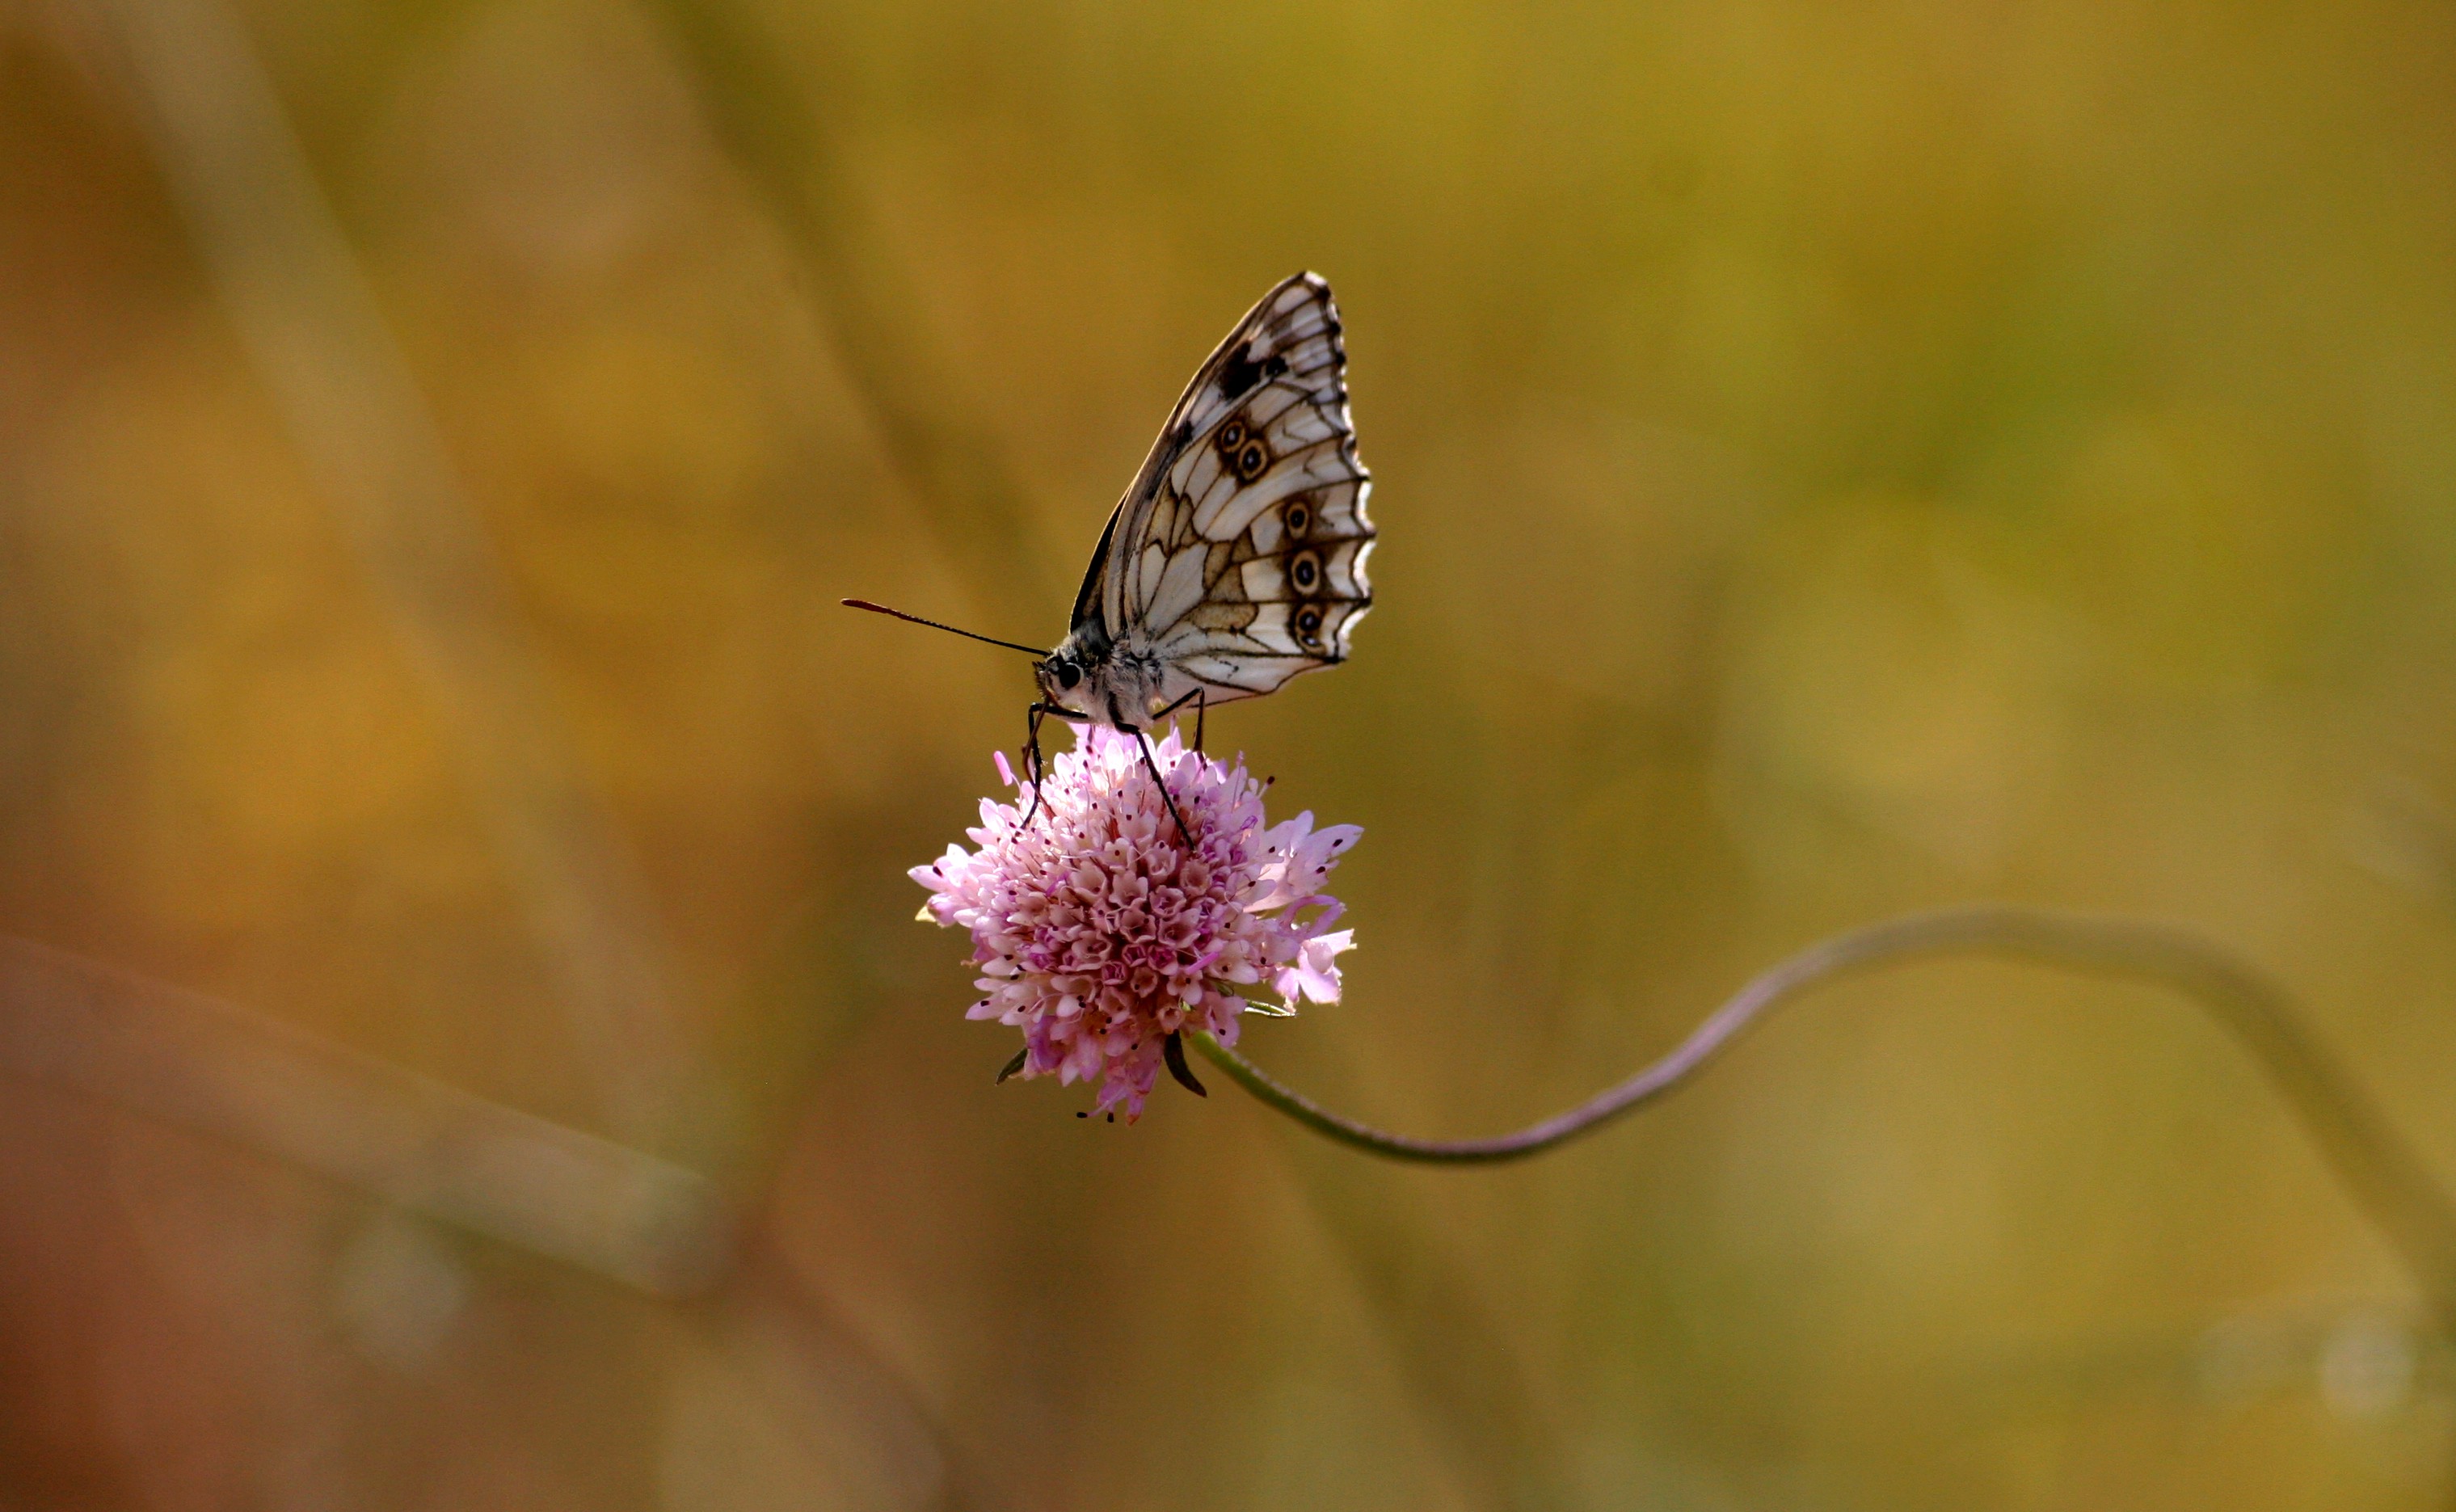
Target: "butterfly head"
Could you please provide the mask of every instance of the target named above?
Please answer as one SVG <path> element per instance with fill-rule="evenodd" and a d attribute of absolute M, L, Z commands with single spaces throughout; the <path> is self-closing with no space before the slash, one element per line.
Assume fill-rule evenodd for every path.
<path fill-rule="evenodd" d="M 1044 702 L 1068 708 L 1082 708 L 1079 702 L 1088 673 L 1084 661 L 1070 645 L 1058 648 L 1036 664 L 1036 676 Z"/>

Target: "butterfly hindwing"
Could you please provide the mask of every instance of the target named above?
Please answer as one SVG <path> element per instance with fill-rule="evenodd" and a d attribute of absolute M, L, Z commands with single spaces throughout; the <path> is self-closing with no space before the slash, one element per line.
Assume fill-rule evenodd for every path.
<path fill-rule="evenodd" d="M 1077 605 L 1077 620 L 1096 611 L 1109 637 L 1151 650 L 1165 665 L 1158 693 L 1165 702 L 1201 686 L 1211 702 L 1268 693 L 1297 674 L 1344 660 L 1350 632 L 1372 603 L 1365 564 L 1376 534 L 1365 510 L 1370 478 L 1357 458 L 1348 408 L 1340 321 L 1328 286 L 1313 275 L 1298 275 L 1264 296 L 1198 371 L 1112 521 Z"/>

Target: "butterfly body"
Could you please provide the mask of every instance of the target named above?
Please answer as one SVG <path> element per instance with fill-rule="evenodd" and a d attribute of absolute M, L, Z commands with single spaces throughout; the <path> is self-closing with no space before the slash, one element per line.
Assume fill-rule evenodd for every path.
<path fill-rule="evenodd" d="M 1105 528 L 1078 592 L 1068 635 L 1036 667 L 1042 708 L 1133 729 L 1192 700 L 1206 705 L 1269 693 L 1296 675 L 1344 661 L 1352 628 L 1372 604 L 1365 564 L 1376 536 L 1365 508 L 1370 478 L 1358 459 L 1347 404 L 1341 324 L 1327 284 L 1301 273 L 1266 293 L 1197 372 Z"/>

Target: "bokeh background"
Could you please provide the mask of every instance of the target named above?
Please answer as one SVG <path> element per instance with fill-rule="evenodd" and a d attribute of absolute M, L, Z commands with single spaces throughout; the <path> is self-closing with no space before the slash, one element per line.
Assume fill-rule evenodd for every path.
<path fill-rule="evenodd" d="M 1012 1036 L 962 1019 L 970 977 L 902 872 L 954 838 L 1024 718 L 1019 658 L 835 608 L 854 593 L 1032 642 L 1055 637 L 1081 558 L 1187 373 L 1254 296 L 1299 267 L 1335 283 L 1382 543 L 1354 663 L 1211 722 L 1299 807 L 1367 830 L 1338 879 L 1359 934 L 1347 1002 L 1249 1035 L 1258 1060 L 1356 1114 L 1422 1134 L 1494 1132 L 1551 1111 L 1662 1051 L 1751 971 L 1823 934 L 1910 908 L 1993 897 L 2185 920 L 2281 973 L 2396 1124 L 2456 1167 L 2456 14 L 2439 3 L 1686 0 L 1652 7 L 928 0 L 6 0 L 0 7 L 0 1506 L 36 1508 L 2419 1508 L 2451 1495 L 2449 1370 L 2400 1270 L 2235 1047 L 2183 1002 L 1991 966 L 1917 968 L 1824 993 L 1655 1113 L 1524 1169 L 1405 1172 L 1319 1144 L 1233 1093 L 1161 1096 L 1136 1128 L 1076 1121 L 1081 1092 L 991 1081 Z"/>

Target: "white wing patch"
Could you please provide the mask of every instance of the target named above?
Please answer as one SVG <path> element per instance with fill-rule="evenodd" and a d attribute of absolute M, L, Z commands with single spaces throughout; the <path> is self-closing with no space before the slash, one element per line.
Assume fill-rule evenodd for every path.
<path fill-rule="evenodd" d="M 1208 552 L 1205 546 L 1197 545 L 1178 550 L 1169 561 L 1156 590 L 1146 603 L 1146 615 L 1151 623 L 1172 625 L 1185 619 L 1204 598 L 1206 588 L 1205 568 Z"/>

